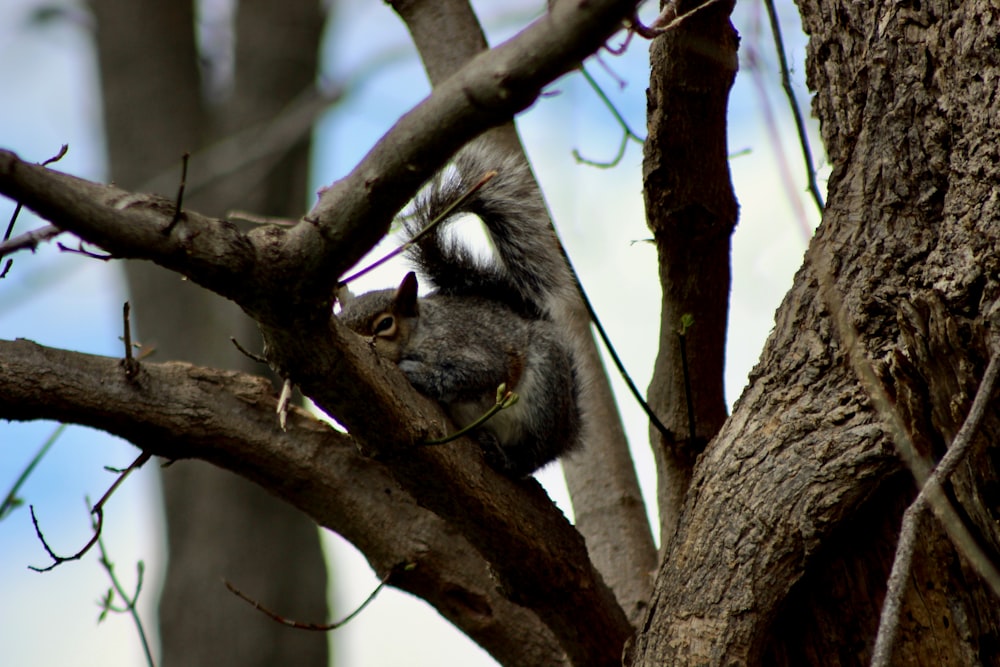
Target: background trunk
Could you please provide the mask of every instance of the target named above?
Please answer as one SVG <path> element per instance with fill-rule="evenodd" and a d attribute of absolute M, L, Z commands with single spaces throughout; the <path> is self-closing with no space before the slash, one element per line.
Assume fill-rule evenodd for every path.
<path fill-rule="evenodd" d="M 200 75 L 193 3 L 158 0 L 100 0 L 94 3 L 112 180 L 126 188 L 145 189 L 160 173 L 173 171 L 177 177 L 160 193 L 172 197 L 180 178 L 180 157 L 255 123 L 265 121 L 314 83 L 319 41 L 324 21 L 318 2 L 239 2 L 235 24 L 235 74 L 229 95 L 208 100 L 209 87 Z M 288 664 L 325 666 L 328 662 L 327 637 L 320 633 L 305 633 L 278 625 L 226 591 L 219 579 L 225 577 L 262 602 L 296 618 L 320 621 L 327 617 L 325 566 L 315 523 L 246 480 L 202 463 L 181 462 L 162 473 L 170 559 L 159 607 L 163 665 L 261 665 Z M 256 326 L 233 304 L 148 262 L 129 262 L 127 274 L 138 339 L 156 348 L 156 360 L 181 359 L 204 365 L 261 372 L 261 367 L 242 356 L 227 339 L 232 335 L 251 351 L 260 347 Z M 309 142 L 302 139 L 270 163 L 245 165 L 204 191 L 187 193 L 184 206 L 218 216 L 235 207 L 265 215 L 298 216 L 305 207 Z M 205 72 L 221 64 L 204 55 Z M 194 177 L 202 166 L 195 156 L 189 170 Z"/>

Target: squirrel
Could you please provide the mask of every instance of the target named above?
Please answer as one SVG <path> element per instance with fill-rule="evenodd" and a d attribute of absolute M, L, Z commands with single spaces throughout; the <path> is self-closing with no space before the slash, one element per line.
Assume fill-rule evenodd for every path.
<path fill-rule="evenodd" d="M 514 157 L 504 157 L 476 142 L 459 152 L 451 170 L 440 173 L 417 199 L 413 215 L 404 218 L 403 225 L 408 237 L 416 240 L 406 253 L 423 277 L 436 289 L 419 299 L 417 277 L 410 271 L 398 286 L 343 300 L 339 318 L 353 331 L 371 340 L 378 355 L 396 363 L 417 391 L 438 401 L 455 424 L 462 428 L 487 412 L 498 400 L 498 388 L 502 383 L 519 398 L 469 434 L 482 448 L 487 464 L 510 477 L 524 477 L 578 446 L 581 432 L 580 381 L 576 368 L 573 345 L 558 319 L 568 300 L 575 298 L 575 280 L 549 226 L 527 164 Z M 485 262 L 447 231 L 448 224 L 463 214 L 479 216 L 493 244 L 493 257 Z M 469 191 L 489 171 L 497 175 L 469 196 L 426 234 L 417 235 Z"/>

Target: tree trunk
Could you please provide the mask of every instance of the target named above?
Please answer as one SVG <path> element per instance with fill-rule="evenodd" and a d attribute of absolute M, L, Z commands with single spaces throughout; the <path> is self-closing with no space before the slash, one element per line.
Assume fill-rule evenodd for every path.
<path fill-rule="evenodd" d="M 938 460 L 962 424 L 986 364 L 1000 296 L 1000 231 L 995 190 L 998 176 L 995 82 L 999 73 L 997 11 L 984 2 L 925 3 L 918 8 L 806 1 L 800 4 L 809 38 L 809 80 L 833 169 L 829 184 L 829 203 L 805 264 L 777 314 L 776 326 L 733 414 L 697 461 L 676 534 L 658 576 L 651 611 L 632 655 L 634 665 L 866 664 L 870 659 L 902 510 L 915 493 L 913 480 L 895 452 L 891 431 L 856 375 L 842 331 L 857 330 L 863 350 L 923 457 Z M 911 575 L 892 664 L 997 664 L 1000 606 L 931 518 L 927 518 Z M 949 495 L 980 544 L 995 559 L 1000 545 L 996 523 L 997 458 L 982 446 L 996 439 L 1000 424 L 995 409 L 980 427 L 979 448 L 950 482 Z M 824 297 L 827 283 L 841 295 L 839 300 Z"/>
<path fill-rule="evenodd" d="M 327 637 L 281 627 L 230 594 L 220 583 L 223 576 L 266 604 L 297 618 L 322 621 L 327 615 L 325 566 L 315 523 L 247 481 L 208 465 L 184 462 L 166 469 L 162 475 L 170 554 L 159 608 L 163 665 L 327 665 Z M 206 87 L 200 77 L 193 3 L 156 0 L 100 0 L 94 3 L 112 179 L 122 186 L 142 189 L 164 171 L 175 170 L 177 180 L 161 193 L 172 197 L 180 180 L 181 157 L 252 124 L 268 120 L 315 81 L 318 45 L 324 19 L 317 2 L 239 2 L 236 22 L 235 79 L 231 96 L 214 104 L 205 98 Z M 156 359 L 181 359 L 207 365 L 261 373 L 262 368 L 240 355 L 228 339 L 233 336 L 251 350 L 259 346 L 260 332 L 236 305 L 148 262 L 129 262 L 126 269 L 138 338 L 156 349 Z M 267 215 L 296 216 L 306 202 L 308 139 L 288 146 L 278 163 L 246 165 L 208 189 L 188 193 L 184 204 L 219 215 L 235 207 Z M 205 167 L 194 156 L 190 169 L 193 176 Z"/>

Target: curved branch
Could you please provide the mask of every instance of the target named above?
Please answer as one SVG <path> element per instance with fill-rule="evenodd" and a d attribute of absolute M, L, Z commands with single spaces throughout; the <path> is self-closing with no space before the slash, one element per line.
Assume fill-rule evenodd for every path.
<path fill-rule="evenodd" d="M 28 340 L 0 341 L 0 418 L 18 420 L 45 418 L 92 426 L 128 439 L 149 452 L 171 459 L 198 458 L 247 477 L 305 512 L 322 525 L 344 536 L 363 552 L 377 572 L 384 575 L 398 562 L 413 562 L 417 566 L 392 577 L 389 583 L 423 598 L 504 664 L 563 664 L 564 658 L 553 636 L 532 613 L 499 595 L 486 565 L 470 544 L 436 515 L 418 506 L 412 497 L 397 486 L 385 466 L 358 454 L 349 437 L 330 428 L 295 407 L 290 411 L 287 433 L 279 429 L 274 414 L 275 397 L 270 383 L 262 378 L 235 372 L 213 370 L 182 363 L 142 363 L 135 384 L 126 380 L 119 360 L 42 347 Z M 25 377 L 37 378 L 35 383 L 22 382 Z"/>
<path fill-rule="evenodd" d="M 162 210 L 168 202 L 156 197 L 132 198 L 117 188 L 105 189 L 56 172 L 41 173 L 9 152 L 0 152 L 0 192 L 23 203 L 51 222 L 118 256 L 151 260 L 237 302 L 258 320 L 272 323 L 313 317 L 327 310 L 336 280 L 385 234 L 393 217 L 425 182 L 466 142 L 488 129 L 503 123 L 535 101 L 545 85 L 574 68 L 604 43 L 636 5 L 636 0 L 563 0 L 514 39 L 476 58 L 434 89 L 432 94 L 395 124 L 348 176 L 327 188 L 304 220 L 289 230 L 266 227 L 242 234 L 233 225 L 186 212 L 173 233 L 165 236 Z"/>

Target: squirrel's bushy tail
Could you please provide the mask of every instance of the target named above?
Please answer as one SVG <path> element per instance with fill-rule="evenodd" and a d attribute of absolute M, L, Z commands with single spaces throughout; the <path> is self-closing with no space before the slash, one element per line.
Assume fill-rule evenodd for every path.
<path fill-rule="evenodd" d="M 418 241 L 408 252 L 421 271 L 443 294 L 480 296 L 503 302 L 520 313 L 534 317 L 550 317 L 561 311 L 563 305 L 574 298 L 575 282 L 548 221 L 548 216 L 532 176 L 525 162 L 517 157 L 502 155 L 475 141 L 458 154 L 451 170 L 447 170 L 437 177 L 417 200 L 414 214 L 403 222 L 411 239 L 492 171 L 498 173 Z M 463 214 L 473 214 L 481 219 L 494 245 L 495 261 L 485 262 L 445 231 L 449 220 Z"/>

